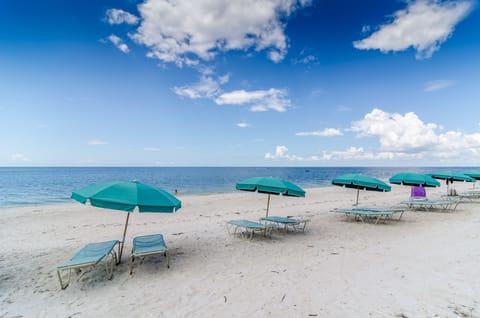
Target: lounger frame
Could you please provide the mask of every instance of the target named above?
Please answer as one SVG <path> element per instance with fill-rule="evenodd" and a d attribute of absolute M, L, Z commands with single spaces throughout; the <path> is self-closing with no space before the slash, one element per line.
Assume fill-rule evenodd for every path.
<path fill-rule="evenodd" d="M 80 272 L 82 269 L 89 268 L 93 268 L 110 255 L 111 257 L 110 261 L 104 262 L 107 275 L 107 279 L 111 279 L 113 276 L 114 265 L 118 264 L 117 254 L 115 251 L 115 246 L 117 246 L 120 252 L 120 245 L 118 240 L 111 241 L 87 244 L 80 250 L 66 263 L 57 267 L 57 273 L 60 284 L 62 290 L 67 288 L 71 282 L 72 271 Z M 77 263 L 72 262 L 83 253 L 87 253 L 88 252 L 95 254 L 90 257 L 91 261 L 85 261 Z M 62 272 L 68 270 L 68 278 L 65 283 L 62 277 Z M 96 258 L 92 257 L 96 256 Z"/>
<path fill-rule="evenodd" d="M 283 228 L 286 234 L 287 232 L 288 234 L 288 229 L 291 228 L 295 233 L 296 231 L 300 232 L 301 230 L 304 234 L 307 223 L 311 220 L 305 219 L 299 219 L 286 217 L 272 216 L 266 216 L 268 217 L 264 217 L 260 218 L 260 220 L 266 222 L 267 224 L 271 224 L 276 225 L 277 230 L 278 229 Z"/>
<path fill-rule="evenodd" d="M 170 268 L 170 257 L 168 249 L 164 241 L 162 234 L 151 234 L 153 235 L 138 236 L 134 238 L 131 258 L 130 265 L 130 276 L 133 272 L 133 266 L 136 258 L 141 258 L 140 263 L 142 263 L 145 257 L 154 255 L 163 254 L 166 259 L 166 264 L 167 268 Z M 140 247 L 139 245 L 143 239 L 145 244 L 151 243 L 150 248 L 143 251 L 138 251 L 135 249 Z"/>
<path fill-rule="evenodd" d="M 245 230 L 241 234 L 250 238 L 253 239 L 255 232 L 262 233 L 264 237 L 269 236 L 271 232 L 275 225 L 261 223 L 247 220 L 233 220 L 228 222 L 226 224 L 234 227 L 233 235 L 237 234 L 237 230 L 241 229 Z"/>

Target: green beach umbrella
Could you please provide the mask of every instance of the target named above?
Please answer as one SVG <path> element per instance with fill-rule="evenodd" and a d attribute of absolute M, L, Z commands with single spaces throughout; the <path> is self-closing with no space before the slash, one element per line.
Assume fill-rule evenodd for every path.
<path fill-rule="evenodd" d="M 358 174 L 347 174 L 336 177 L 332 181 L 333 185 L 341 186 L 349 188 L 357 189 L 357 194 L 356 201 L 355 205 L 358 205 L 359 193 L 360 190 L 374 191 L 385 192 L 391 191 L 391 186 L 380 180 L 375 178 L 364 175 Z"/>
<path fill-rule="evenodd" d="M 164 213 L 173 213 L 181 208 L 181 201 L 171 194 L 159 188 L 136 181 L 112 181 L 93 184 L 74 191 L 72 193 L 71 198 L 83 204 L 89 203 L 93 206 L 102 208 L 122 211 L 127 212 L 127 216 L 124 229 L 119 258 L 121 260 L 130 214 L 136 210 L 141 213 L 145 212 Z"/>
<path fill-rule="evenodd" d="M 236 184 L 236 189 L 239 190 L 262 193 L 268 194 L 266 214 L 268 218 L 270 199 L 270 194 L 298 197 L 305 197 L 305 191 L 298 186 L 288 181 L 280 179 L 269 177 L 255 177 L 247 179 L 241 181 Z"/>
<path fill-rule="evenodd" d="M 396 174 L 389 179 L 389 183 L 395 184 L 415 186 L 430 187 L 439 187 L 441 183 L 428 175 L 416 173 L 410 173 L 406 172 L 404 173 L 400 173 Z"/>
<path fill-rule="evenodd" d="M 477 180 L 480 180 L 480 171 L 466 171 L 461 173 L 463 173 L 463 174 L 468 176 Z"/>
<path fill-rule="evenodd" d="M 459 172 L 445 171 L 441 171 L 439 172 L 429 173 L 429 174 L 432 178 L 444 180 L 446 181 L 447 189 L 447 195 L 449 192 L 449 183 L 453 183 L 454 181 L 473 182 L 477 181 L 473 178 L 469 176 Z"/>

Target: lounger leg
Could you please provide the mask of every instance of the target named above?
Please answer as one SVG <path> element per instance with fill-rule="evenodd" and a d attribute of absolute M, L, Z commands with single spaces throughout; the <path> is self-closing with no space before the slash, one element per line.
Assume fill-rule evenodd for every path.
<path fill-rule="evenodd" d="M 165 251 L 165 255 L 167 264 L 167 268 L 170 268 L 170 257 L 168 251 Z"/>
<path fill-rule="evenodd" d="M 133 265 L 135 257 L 133 255 L 131 256 L 130 267 L 130 275 L 132 275 L 133 271 Z"/>
<path fill-rule="evenodd" d="M 68 280 L 66 284 L 63 283 L 61 275 L 61 270 L 59 269 L 57 269 L 57 273 L 61 287 L 62 290 L 66 289 L 68 286 L 70 282 L 71 274 L 71 269 L 68 270 Z"/>

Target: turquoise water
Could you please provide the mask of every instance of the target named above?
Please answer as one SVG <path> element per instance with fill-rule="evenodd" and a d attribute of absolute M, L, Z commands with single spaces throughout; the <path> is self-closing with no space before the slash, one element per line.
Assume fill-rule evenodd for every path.
<path fill-rule="evenodd" d="M 423 167 L 408 168 L 404 167 L 262 167 L 40 167 L 0 167 L 0 207 L 8 207 L 73 202 L 70 197 L 72 191 L 81 187 L 97 182 L 119 180 L 136 180 L 157 186 L 171 192 L 177 189 L 184 195 L 193 194 L 200 194 L 234 192 L 236 182 L 246 178 L 257 176 L 270 176 L 289 180 L 305 188 L 329 186 L 332 179 L 339 175 L 347 173 L 360 173 L 386 180 L 397 172 L 408 171 L 423 173 L 446 170 L 460 171 L 471 170 L 478 170 L 478 168 L 464 167 L 433 168 Z"/>

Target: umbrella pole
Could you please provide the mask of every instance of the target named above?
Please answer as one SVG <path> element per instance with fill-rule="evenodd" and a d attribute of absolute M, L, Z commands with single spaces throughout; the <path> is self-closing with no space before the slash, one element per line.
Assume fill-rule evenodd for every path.
<path fill-rule="evenodd" d="M 124 229 L 123 236 L 121 243 L 121 247 L 119 255 L 118 263 L 120 263 L 122 258 L 123 250 L 126 234 L 127 229 L 129 220 L 130 213 L 128 212 L 127 211 L 127 216 L 125 225 Z"/>
<path fill-rule="evenodd" d="M 270 194 L 268 194 L 267 205 L 266 213 L 266 217 L 268 217 L 269 208 L 270 200 Z"/>
<path fill-rule="evenodd" d="M 359 190 L 360 190 L 358 187 L 357 192 L 356 201 L 355 206 L 358 206 L 359 194 Z"/>

